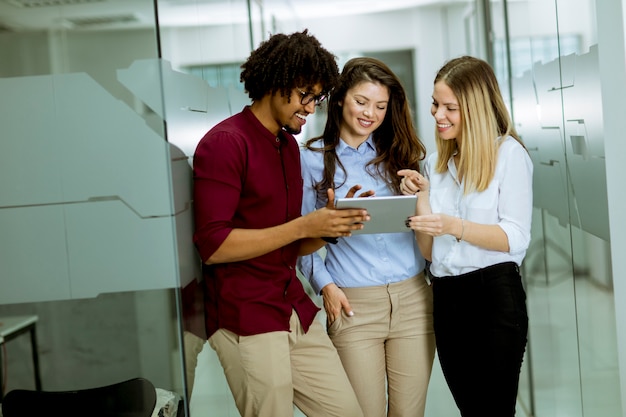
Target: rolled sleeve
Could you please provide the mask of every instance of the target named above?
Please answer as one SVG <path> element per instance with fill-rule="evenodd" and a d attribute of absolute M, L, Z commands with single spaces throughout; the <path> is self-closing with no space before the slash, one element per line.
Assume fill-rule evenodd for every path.
<path fill-rule="evenodd" d="M 532 184 L 533 166 L 527 151 L 516 142 L 510 141 L 501 151 L 501 160 L 499 164 L 503 173 L 500 191 L 499 208 L 500 219 L 499 224 L 508 237 L 509 245 L 509 253 L 513 254 L 525 253 L 530 243 L 533 200 Z"/>
<path fill-rule="evenodd" d="M 325 266 L 324 261 L 318 251 L 309 255 L 301 256 L 298 260 L 298 266 L 300 271 L 309 282 L 316 294 L 320 294 L 321 291 L 325 286 L 334 282 Z"/>
<path fill-rule="evenodd" d="M 327 204 L 319 198 L 316 186 L 317 181 L 314 177 L 313 173 L 319 170 L 319 166 L 316 170 L 312 165 L 319 164 L 321 157 L 316 152 L 304 150 L 301 151 L 301 165 L 303 185 L 302 215 L 305 215 Z M 308 280 L 316 294 L 319 294 L 322 288 L 329 284 L 334 282 L 319 251 L 298 258 L 298 267 L 303 276 Z"/>
<path fill-rule="evenodd" d="M 194 155 L 193 165 L 194 179 L 194 209 L 195 231 L 193 240 L 204 263 L 221 245 L 235 226 L 233 219 L 239 202 L 241 191 L 241 174 L 245 152 L 240 142 L 231 137 L 226 133 L 215 134 L 210 140 L 202 140 L 199 144 Z"/>

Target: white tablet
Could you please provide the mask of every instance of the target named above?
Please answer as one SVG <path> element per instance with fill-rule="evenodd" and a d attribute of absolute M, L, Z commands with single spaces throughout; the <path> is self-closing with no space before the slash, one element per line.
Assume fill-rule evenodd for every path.
<path fill-rule="evenodd" d="M 336 203 L 337 209 L 354 208 L 366 209 L 370 217 L 370 221 L 364 222 L 364 229 L 352 231 L 352 234 L 394 233 L 401 232 L 412 232 L 412 230 L 406 227 L 405 222 L 408 217 L 416 215 L 416 208 L 417 196 L 413 195 L 409 196 L 403 195 L 399 196 L 368 197 L 358 198 L 339 198 Z"/>

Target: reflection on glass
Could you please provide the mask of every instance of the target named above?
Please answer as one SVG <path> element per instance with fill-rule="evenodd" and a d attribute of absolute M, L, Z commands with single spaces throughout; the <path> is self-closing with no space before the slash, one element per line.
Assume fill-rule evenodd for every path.
<path fill-rule="evenodd" d="M 615 320 L 613 301 L 607 204 L 599 72 L 593 7 L 593 0 L 577 0 L 574 5 L 568 2 L 566 10 L 552 2 L 509 2 L 510 43 L 506 44 L 502 27 L 495 43 L 496 63 L 500 77 L 507 77 L 506 53 L 510 53 L 511 71 L 511 100 L 516 127 L 527 145 L 535 167 L 535 214 L 533 218 L 533 238 L 524 265 L 530 317 L 530 341 L 520 394 L 534 415 L 605 416 L 620 416 L 619 382 L 617 364 Z M 570 8 L 591 11 L 587 14 L 569 13 Z M 502 6 L 502 1 L 492 1 L 492 10 Z"/>
<path fill-rule="evenodd" d="M 203 131 L 250 101 L 238 84 L 238 67 L 250 50 L 270 32 L 299 30 L 307 26 L 342 59 L 355 54 L 380 55 L 400 76 L 406 70 L 407 91 L 415 91 L 414 110 L 426 143 L 431 136 L 429 103 L 433 71 L 447 58 L 481 50 L 479 13 L 476 1 L 366 14 L 333 16 L 316 2 L 298 14 L 287 0 L 267 2 L 236 0 L 222 2 L 153 0 L 108 0 L 74 4 L 21 7 L 26 1 L 0 2 L 0 121 L 4 132 L 0 147 L 0 222 L 5 238 L 0 239 L 0 317 L 36 313 L 43 389 L 66 389 L 102 385 L 131 376 L 145 376 L 157 386 L 186 396 L 194 393 L 199 414 L 212 410 L 220 417 L 235 409 L 218 364 L 203 347 L 202 330 L 202 311 L 196 279 L 198 266 L 190 242 L 190 156 Z M 599 101 L 598 50 L 593 0 L 508 1 L 508 44 L 502 19 L 492 18 L 495 66 L 510 99 L 513 117 L 535 163 L 535 209 L 531 244 L 524 266 L 530 316 L 530 341 L 520 387 L 520 407 L 537 415 L 620 416 L 615 326 L 604 170 L 604 135 Z M 7 344 L 8 389 L 33 386 L 28 339 Z M 428 407 L 432 415 L 450 415 L 450 402 L 442 376 L 434 372 Z M 303 136 L 317 135 L 324 123 L 324 111 L 318 111 Z M 494 17 L 503 16 L 503 1 L 490 1 Z M 187 340 L 185 362 L 181 354 L 183 339 Z M 206 383 L 192 387 L 194 375 Z M 506 79 L 509 52 L 511 81 Z M 219 75 L 208 74 L 219 67 Z"/>
<path fill-rule="evenodd" d="M 190 205 L 190 169 L 184 153 L 167 142 L 163 116 L 157 113 L 159 106 L 141 99 L 117 76 L 140 58 L 156 59 L 159 53 L 154 1 L 109 2 L 110 9 L 96 2 L 73 5 L 52 5 L 48 2 L 5 2 L 0 5 L 0 20 L 6 28 L 0 34 L 0 107 L 0 122 L 5 133 L 0 143 L 2 196 L 0 200 L 0 223 L 11 235 L 0 240 L 3 255 L 0 272 L 4 279 L 0 293 L 0 317 L 22 314 L 37 314 L 42 385 L 45 390 L 67 390 L 100 386 L 136 377 L 145 377 L 157 387 L 185 397 L 181 354 L 179 285 L 192 279 L 197 262 L 179 241 L 189 241 Z M 147 76 L 139 80 L 158 97 L 158 105 L 163 101 L 162 79 L 157 71 L 154 77 Z M 26 362 L 18 344 L 8 357 L 10 372 Z M 30 388 L 21 371 L 8 379 L 7 389 Z M 178 181 L 182 186 L 174 190 L 173 185 Z"/>

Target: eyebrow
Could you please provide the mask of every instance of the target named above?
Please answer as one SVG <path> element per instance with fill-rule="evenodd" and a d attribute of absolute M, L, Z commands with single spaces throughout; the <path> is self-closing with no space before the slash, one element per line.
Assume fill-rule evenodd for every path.
<path fill-rule="evenodd" d="M 358 94 L 353 94 L 353 97 L 357 97 L 362 98 L 366 100 L 370 101 L 372 100 L 368 97 L 357 93 Z M 374 103 L 389 103 L 390 100 L 382 100 L 381 101 L 377 101 Z"/>
<path fill-rule="evenodd" d="M 458 106 L 460 105 L 456 102 L 443 102 L 441 103 L 437 103 L 439 104 L 448 106 L 452 105 L 453 106 Z M 432 99 L 434 102 L 438 102 L 437 101 L 433 96 Z"/>

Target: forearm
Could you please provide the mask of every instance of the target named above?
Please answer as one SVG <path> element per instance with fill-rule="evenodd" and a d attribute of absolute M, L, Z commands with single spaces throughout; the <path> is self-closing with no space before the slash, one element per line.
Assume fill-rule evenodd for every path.
<path fill-rule="evenodd" d="M 424 258 L 429 261 L 432 261 L 432 255 L 433 237 L 429 235 L 415 231 L 415 236 L 419 250 Z"/>
<path fill-rule="evenodd" d="M 465 219 L 455 218 L 455 222 L 452 222 L 450 234 L 459 240 L 465 241 L 479 247 L 490 250 L 504 252 L 509 252 L 509 246 L 508 237 L 502 228 L 498 225 L 490 225 L 471 222 Z"/>
<path fill-rule="evenodd" d="M 298 255 L 303 256 L 308 255 L 318 250 L 324 246 L 327 242 L 320 238 L 308 238 L 301 240 L 300 247 Z"/>
<path fill-rule="evenodd" d="M 269 228 L 259 229 L 233 229 L 217 250 L 204 262 L 210 264 L 236 262 L 251 259 L 266 254 L 289 244 L 304 237 L 299 221 L 296 219 L 293 221 Z"/>
<path fill-rule="evenodd" d="M 321 294 L 322 289 L 329 284 L 334 282 L 326 267 L 324 259 L 319 252 L 316 251 L 308 255 L 298 257 L 298 267 L 301 274 L 309 283 L 316 294 Z"/>
<path fill-rule="evenodd" d="M 333 237 L 341 237 L 350 236 L 352 231 L 363 228 L 362 223 L 369 220 L 366 210 L 358 209 L 332 210 L 323 208 L 280 225 L 263 229 L 233 229 L 218 249 L 209 258 L 205 263 L 209 264 L 241 261 L 260 256 L 304 238 L 314 238 L 311 242 L 306 242 L 302 252 L 318 249 L 324 244 L 320 238 L 324 236 Z"/>
<path fill-rule="evenodd" d="M 421 191 L 417 193 L 416 214 L 421 215 L 432 214 L 432 211 L 429 200 L 429 190 L 424 190 L 426 191 Z"/>
<path fill-rule="evenodd" d="M 426 260 L 431 261 L 432 259 L 432 254 L 433 236 L 427 234 L 414 231 L 417 244 L 422 255 Z M 423 190 L 418 193 L 418 197 L 416 205 L 416 215 L 423 215 L 432 214 L 432 212 L 429 200 L 429 190 Z"/>

